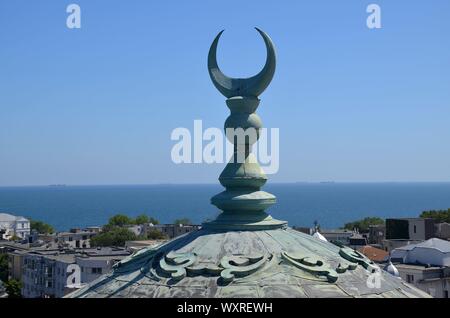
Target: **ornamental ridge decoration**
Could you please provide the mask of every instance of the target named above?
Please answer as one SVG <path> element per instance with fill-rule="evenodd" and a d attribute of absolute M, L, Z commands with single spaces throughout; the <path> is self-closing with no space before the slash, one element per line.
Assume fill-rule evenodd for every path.
<path fill-rule="evenodd" d="M 223 283 L 230 283 L 236 279 L 248 276 L 263 268 L 267 263 L 273 259 L 273 255 L 269 253 L 265 254 L 259 254 L 261 253 L 246 255 L 239 254 L 235 255 L 223 256 L 217 264 L 205 262 L 198 262 L 198 255 L 195 253 L 179 253 L 172 251 L 165 254 L 157 249 L 148 249 L 138 252 L 129 258 L 122 261 L 115 265 L 115 269 L 118 273 L 126 270 L 126 265 L 134 263 L 130 261 L 147 260 L 140 270 L 153 280 L 160 281 L 163 277 L 167 277 L 176 282 L 180 281 L 188 276 L 192 277 L 201 275 L 210 276 L 218 276 Z M 324 277 L 328 282 L 333 283 L 337 281 L 340 274 L 356 269 L 358 265 L 372 273 L 378 268 L 375 264 L 362 254 L 357 251 L 347 247 L 340 247 L 339 254 L 343 259 L 335 269 L 326 260 L 308 252 L 301 252 L 297 251 L 291 252 L 282 251 L 280 257 L 289 264 L 297 268 L 307 272 L 317 277 Z"/>
<path fill-rule="evenodd" d="M 141 267 L 141 272 L 144 272 L 151 278 L 158 281 L 164 278 L 157 273 L 159 269 L 162 275 L 166 275 L 175 282 L 179 281 L 188 276 L 192 277 L 202 275 L 215 276 L 219 276 L 223 283 L 230 283 L 236 278 L 241 278 L 249 275 L 259 270 L 269 261 L 273 258 L 272 254 L 266 254 L 234 255 L 222 257 L 218 265 L 210 263 L 196 263 L 198 257 L 196 253 L 178 253 L 171 251 L 164 255 L 156 250 L 149 249 L 119 263 L 115 267 L 116 271 L 121 271 L 125 270 L 125 265 L 130 263 L 133 258 L 141 259 L 144 255 L 151 256 L 145 265 Z"/>
<path fill-rule="evenodd" d="M 379 268 L 376 264 L 361 253 L 348 247 L 342 246 L 339 252 L 339 253 L 343 258 L 353 263 L 355 263 L 361 265 L 367 270 L 372 273 L 373 273 L 379 269 Z"/>

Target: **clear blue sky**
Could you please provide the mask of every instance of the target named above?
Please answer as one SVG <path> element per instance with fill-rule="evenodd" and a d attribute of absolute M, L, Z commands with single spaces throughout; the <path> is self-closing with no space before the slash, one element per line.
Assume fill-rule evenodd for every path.
<path fill-rule="evenodd" d="M 330 1 L 198 1 L 115 1 L 111 0 L 45 1 L 1 0 L 0 5 L 0 185 L 93 184 L 127 184 L 215 182 L 224 165 L 174 165 L 170 158 L 171 142 L 170 133 L 176 127 L 192 127 L 194 119 L 203 119 L 205 126 L 222 127 L 228 113 L 223 97 L 211 84 L 206 67 L 207 50 L 218 31 L 226 29 L 219 46 L 218 60 L 227 75 L 248 77 L 259 71 L 265 60 L 264 43 L 253 27 L 258 26 L 269 34 L 277 46 L 278 62 L 276 76 L 264 94 L 258 111 L 266 127 L 279 127 L 281 140 L 280 167 L 278 174 L 271 176 L 271 182 L 322 181 L 450 181 L 450 0 L 418 1 Z M 74 1 L 82 8 L 82 29 L 72 31 L 66 27 L 66 6 Z M 382 30 L 369 30 L 366 26 L 366 6 L 371 3 L 380 4 L 382 11 Z"/>

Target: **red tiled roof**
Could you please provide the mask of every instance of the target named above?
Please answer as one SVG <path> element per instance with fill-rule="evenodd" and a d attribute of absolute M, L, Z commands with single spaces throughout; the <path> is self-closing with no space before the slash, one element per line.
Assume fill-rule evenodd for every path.
<path fill-rule="evenodd" d="M 389 257 L 389 253 L 381 249 L 376 248 L 368 245 L 367 245 L 358 249 L 359 252 L 363 254 L 371 260 L 375 262 L 381 262 L 386 261 Z"/>

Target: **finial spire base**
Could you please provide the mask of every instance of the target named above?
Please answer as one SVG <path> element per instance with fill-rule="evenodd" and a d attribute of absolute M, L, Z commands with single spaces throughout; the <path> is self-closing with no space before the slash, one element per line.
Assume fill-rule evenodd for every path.
<path fill-rule="evenodd" d="M 240 213 L 224 212 L 219 215 L 214 221 L 202 223 L 202 227 L 207 229 L 222 230 L 252 231 L 269 230 L 283 228 L 287 228 L 287 222 L 274 219 L 268 214 L 262 211 L 261 212 L 244 214 Z"/>
<path fill-rule="evenodd" d="M 255 112 L 259 104 L 259 99 L 252 97 L 235 96 L 226 100 L 231 113 L 225 123 L 225 128 L 229 141 L 234 144 L 234 154 L 220 175 L 219 181 L 227 189 L 211 198 L 211 203 L 223 211 L 214 221 L 203 223 L 203 227 L 226 230 L 260 230 L 281 228 L 287 226 L 287 222 L 274 219 L 264 211 L 276 203 L 276 197 L 270 193 L 260 190 L 267 180 L 266 176 L 255 156 L 251 151 L 252 145 L 257 142 L 262 124 L 261 120 Z M 236 132 L 240 129 L 245 134 L 254 136 L 248 138 L 236 137 Z M 230 135 L 228 129 L 232 129 Z"/>

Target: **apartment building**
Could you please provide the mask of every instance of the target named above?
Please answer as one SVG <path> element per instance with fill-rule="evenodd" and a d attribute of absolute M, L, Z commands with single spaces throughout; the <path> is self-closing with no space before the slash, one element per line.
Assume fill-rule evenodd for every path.
<path fill-rule="evenodd" d="M 435 237 L 435 220 L 428 218 L 399 218 L 395 219 L 386 219 L 386 231 L 385 238 L 382 242 L 381 247 L 386 251 L 390 252 L 394 249 L 413 244 L 416 244 Z"/>
<path fill-rule="evenodd" d="M 83 229 L 85 230 L 77 229 L 72 229 L 68 232 L 58 232 L 55 238 L 55 242 L 65 247 L 80 248 L 90 248 L 90 239 L 99 233 L 96 229 L 93 228 L 89 229 Z"/>
<path fill-rule="evenodd" d="M 110 271 L 115 263 L 131 254 L 124 249 L 116 248 L 96 248 L 98 249 L 70 250 L 42 250 L 29 252 L 24 255 L 22 279 L 22 295 L 26 298 L 60 298 L 89 282 Z"/>

